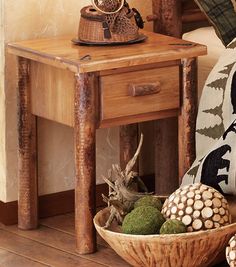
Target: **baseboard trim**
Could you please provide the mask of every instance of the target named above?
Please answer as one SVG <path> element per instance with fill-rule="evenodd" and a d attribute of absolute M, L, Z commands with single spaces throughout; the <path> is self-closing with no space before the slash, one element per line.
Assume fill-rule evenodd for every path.
<path fill-rule="evenodd" d="M 68 213 L 74 211 L 74 190 L 65 191 L 46 195 L 39 196 L 39 217 L 42 218 Z M 18 205 L 17 201 L 9 202 L 5 203 L 0 201 L 0 222 L 5 225 L 9 225 L 16 224 L 17 222 Z M 102 194 L 107 195 L 108 193 L 108 186 L 105 184 L 101 184 L 96 186 L 96 201 L 97 207 L 105 206 L 101 196 Z M 149 192 L 154 191 L 155 185 L 155 180 L 154 175 L 149 175 L 142 177 L 143 181 L 144 181 L 148 188 Z"/>

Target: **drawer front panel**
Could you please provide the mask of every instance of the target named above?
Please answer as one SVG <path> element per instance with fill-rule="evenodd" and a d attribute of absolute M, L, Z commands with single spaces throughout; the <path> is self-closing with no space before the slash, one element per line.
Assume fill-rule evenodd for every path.
<path fill-rule="evenodd" d="M 101 121 L 106 120 L 149 113 L 174 109 L 179 108 L 179 66 L 170 66 L 172 67 L 159 68 L 147 70 L 116 74 L 100 77 L 101 98 Z"/>

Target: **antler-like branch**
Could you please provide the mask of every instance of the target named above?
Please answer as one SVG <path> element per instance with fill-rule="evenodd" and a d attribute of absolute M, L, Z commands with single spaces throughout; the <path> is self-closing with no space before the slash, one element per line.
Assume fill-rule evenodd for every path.
<path fill-rule="evenodd" d="M 131 171 L 135 164 L 138 156 L 140 152 L 143 142 L 143 134 L 141 133 L 140 141 L 137 149 L 133 157 L 128 163 L 125 169 L 125 176 L 128 176 L 129 172 Z"/>
<path fill-rule="evenodd" d="M 102 195 L 104 202 L 106 202 L 110 208 L 110 215 L 106 223 L 105 228 L 109 227 L 113 220 L 116 219 L 118 223 L 122 223 L 124 217 L 133 207 L 134 202 L 148 193 L 140 193 L 130 190 L 129 188 L 133 181 L 133 178 L 139 175 L 135 172 L 131 170 L 134 166 L 141 149 L 143 141 L 143 134 L 141 134 L 140 142 L 136 151 L 132 159 L 128 163 L 124 171 L 122 171 L 119 165 L 113 163 L 111 170 L 108 171 L 108 178 L 102 176 L 103 180 L 109 185 L 109 197 Z"/>

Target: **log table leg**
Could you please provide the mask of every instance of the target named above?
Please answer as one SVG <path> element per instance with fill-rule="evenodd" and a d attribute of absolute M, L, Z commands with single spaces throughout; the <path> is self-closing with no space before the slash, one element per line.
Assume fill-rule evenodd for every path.
<path fill-rule="evenodd" d="M 154 32 L 161 33 L 167 35 L 178 37 L 180 37 L 182 32 L 182 22 L 180 18 L 182 16 L 181 5 L 182 7 L 182 2 L 178 0 L 152 0 L 153 13 L 155 14 L 155 18 L 154 22 L 153 27 Z"/>
<path fill-rule="evenodd" d="M 196 58 L 191 58 L 187 59 L 182 59 L 182 70 L 183 76 L 182 81 L 183 83 L 182 88 L 181 105 L 181 109 L 179 119 L 179 178 L 181 184 L 182 178 L 185 173 L 189 168 L 193 162 L 195 158 L 195 129 L 196 125 L 197 105 L 197 62 Z"/>
<path fill-rule="evenodd" d="M 168 195 L 177 189 L 179 185 L 178 172 L 178 138 L 177 133 L 178 125 L 178 121 L 176 117 L 164 119 L 155 121 L 155 193 L 159 195 Z"/>
<path fill-rule="evenodd" d="M 36 145 L 36 118 L 31 114 L 30 105 L 30 78 L 29 74 L 30 68 L 29 60 L 19 57 L 18 60 L 18 122 L 19 144 L 19 167 L 18 171 L 19 183 L 19 191 L 18 214 L 18 224 L 19 228 L 26 230 L 33 229 L 37 227 L 38 223 L 38 203 L 37 180 L 37 171 L 36 164 L 37 166 Z"/>
<path fill-rule="evenodd" d="M 95 252 L 96 248 L 96 238 L 95 229 L 93 225 L 93 217 L 95 214 L 95 209 L 96 205 L 95 200 L 96 175 L 95 154 L 96 120 L 95 113 L 96 102 L 95 91 L 95 78 L 94 74 L 76 74 L 75 96 L 74 123 L 75 160 L 75 170 L 76 174 L 75 189 L 75 219 L 76 241 L 76 249 L 79 254 L 86 254 Z"/>
<path fill-rule="evenodd" d="M 155 135 L 156 139 L 155 150 L 155 182 L 156 180 L 155 190 L 156 194 L 163 195 L 168 195 L 178 188 L 179 181 L 178 170 L 178 154 L 177 150 L 178 144 L 178 126 L 178 120 L 176 117 L 162 120 L 155 121 Z M 182 32 L 182 23 L 180 19 L 179 19 L 182 15 L 181 6 L 182 8 L 182 1 L 176 0 L 152 0 L 153 13 L 154 13 L 156 18 L 154 21 L 153 28 L 154 32 L 177 37 L 180 37 Z"/>

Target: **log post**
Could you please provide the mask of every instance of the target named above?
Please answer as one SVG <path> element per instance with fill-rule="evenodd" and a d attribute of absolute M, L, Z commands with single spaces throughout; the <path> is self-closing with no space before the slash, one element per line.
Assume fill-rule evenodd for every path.
<path fill-rule="evenodd" d="M 176 117 L 164 119 L 155 122 L 155 190 L 156 194 L 161 195 L 168 195 L 177 189 L 179 185 L 178 174 L 178 137 L 177 132 L 178 126 L 178 122 Z"/>
<path fill-rule="evenodd" d="M 159 120 L 155 122 L 155 136 L 156 140 L 155 151 L 155 177 L 156 184 L 155 189 L 156 193 L 161 194 L 168 194 L 174 191 L 178 186 L 178 154 L 177 150 L 178 144 L 178 118 L 171 118 L 169 119 Z M 181 0 L 152 0 L 153 6 L 153 12 L 157 18 L 154 22 L 154 32 L 172 36 L 177 37 L 181 37 L 182 30 L 181 11 Z"/>
<path fill-rule="evenodd" d="M 182 88 L 181 105 L 181 109 L 179 119 L 179 132 L 178 136 L 179 142 L 179 178 L 181 184 L 182 178 L 185 173 L 191 166 L 191 165 L 195 159 L 196 154 L 195 145 L 195 130 L 196 126 L 197 106 L 197 58 L 191 58 L 187 59 L 182 59 Z"/>
<path fill-rule="evenodd" d="M 75 182 L 75 219 L 76 241 L 76 251 L 80 254 L 86 254 L 96 252 L 96 236 L 95 229 L 93 225 L 93 218 L 95 214 L 95 209 L 96 205 L 95 201 L 96 175 L 95 152 L 96 124 L 96 96 L 95 98 L 96 90 L 96 75 L 92 73 L 81 74 L 77 73 L 75 76 L 76 85 L 75 83 L 74 129 L 75 160 L 75 173 L 76 177 Z"/>
<path fill-rule="evenodd" d="M 182 1 L 178 0 L 152 0 L 153 6 L 153 12 L 156 18 L 154 21 L 154 32 L 156 32 L 168 35 L 177 37 L 181 37 L 182 31 L 182 26 L 181 11 Z"/>
<path fill-rule="evenodd" d="M 37 228 L 38 222 L 38 197 L 37 174 L 37 164 L 36 141 L 36 118 L 31 114 L 30 105 L 30 65 L 29 60 L 19 57 L 18 60 L 18 143 L 19 148 L 18 173 L 19 183 L 18 220 L 18 225 L 20 229 L 27 230 Z"/>

